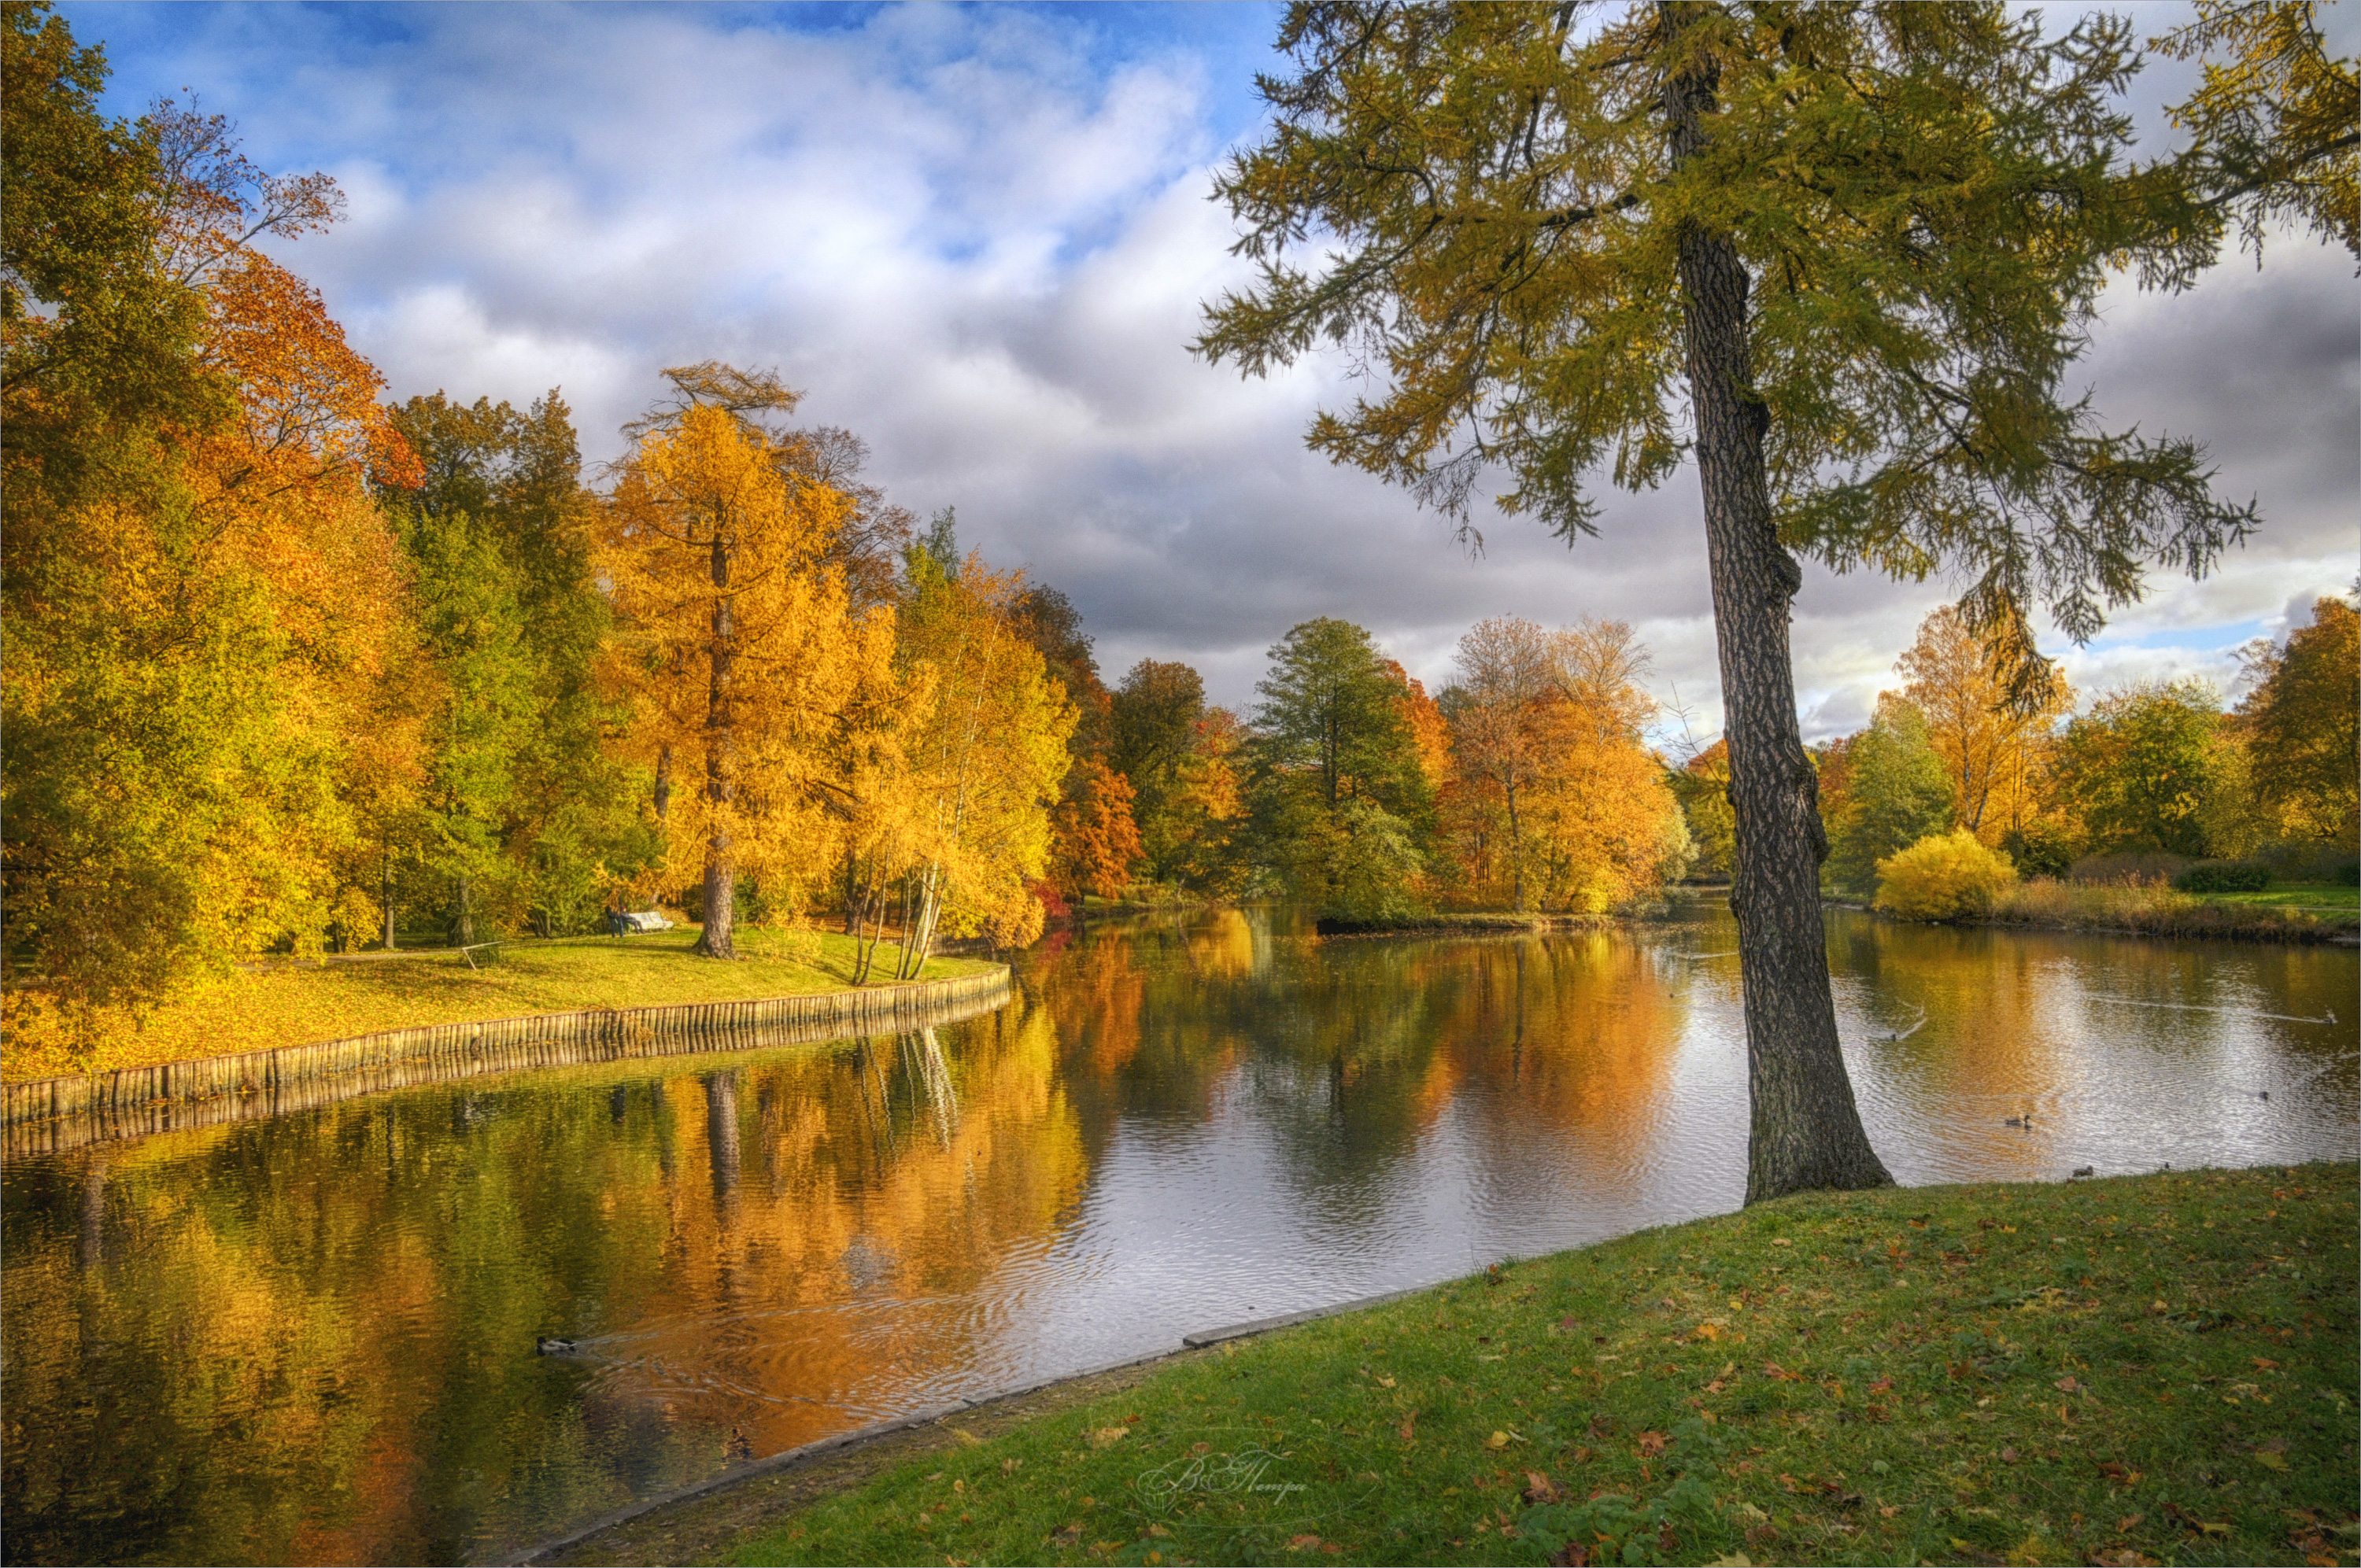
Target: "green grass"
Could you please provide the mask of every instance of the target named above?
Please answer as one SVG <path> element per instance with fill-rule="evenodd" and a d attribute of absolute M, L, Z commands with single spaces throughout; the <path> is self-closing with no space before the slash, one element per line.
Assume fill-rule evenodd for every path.
<path fill-rule="evenodd" d="M 2356 1170 L 2343 1165 L 2025 1186 L 1977 1186 L 1802 1197 L 1490 1271 L 1407 1299 L 1184 1358 L 1126 1391 L 893 1467 L 745 1540 L 741 1563 L 2351 1563 L 2356 1562 Z"/>
<path fill-rule="evenodd" d="M 2331 883 L 2305 883 L 2274 887 L 2264 892 L 2204 895 L 2210 903 L 2301 909 L 2321 913 L 2361 911 L 2361 888 Z"/>
<path fill-rule="evenodd" d="M 752 999 L 840 988 L 851 983 L 851 938 L 810 931 L 741 929 L 737 933 L 738 962 L 719 962 L 694 956 L 695 928 L 622 938 L 590 938 L 510 944 L 479 968 L 451 952 L 292 966 L 236 975 L 159 1008 L 141 1024 L 123 1015 L 106 1018 L 97 1049 L 78 1058 L 60 1031 L 45 1032 L 38 1018 L 12 1030 L 4 1065 L 8 1080 L 173 1061 L 337 1038 L 399 1027 L 575 1010 Z M 935 959 L 922 977 L 933 981 L 990 969 L 979 959 Z"/>
<path fill-rule="evenodd" d="M 2178 892 L 2158 882 L 2125 883 L 2070 883 L 2038 877 L 2005 889 L 1995 897 L 1988 921 L 1995 924 L 2131 933 L 2148 936 L 2228 938 L 2301 942 L 2328 940 L 2353 930 L 2359 916 L 2351 900 L 2338 908 L 2279 899 L 2276 894 L 2196 895 Z M 2309 895 L 2314 889 L 2284 890 Z"/>

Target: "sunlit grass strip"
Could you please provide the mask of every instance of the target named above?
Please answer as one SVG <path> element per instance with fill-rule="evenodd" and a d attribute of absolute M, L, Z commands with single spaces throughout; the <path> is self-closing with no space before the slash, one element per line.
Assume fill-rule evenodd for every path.
<path fill-rule="evenodd" d="M 812 931 L 775 932 L 740 929 L 738 961 L 720 962 L 694 956 L 695 930 L 510 946 L 479 968 L 451 953 L 241 973 L 159 1009 L 142 1024 L 124 1015 L 113 1018 L 93 1056 L 78 1060 L 65 1037 L 31 1028 L 12 1031 L 4 1060 L 6 1080 L 175 1062 L 419 1026 L 558 1012 L 761 999 L 845 988 L 851 982 L 851 939 Z M 976 959 L 935 959 L 920 978 L 937 980 L 988 971 L 993 966 Z"/>
<path fill-rule="evenodd" d="M 2238 938 L 2300 942 L 2325 940 L 2355 928 L 2355 917 L 2230 895 L 2205 897 L 2177 892 L 2160 882 L 2112 884 L 2079 884 L 2039 878 L 2010 887 L 1995 895 L 1988 920 L 1992 923 L 2072 929 L 2119 931 L 2148 936 Z"/>
<path fill-rule="evenodd" d="M 1180 1362 L 1128 1391 L 891 1471 L 795 1515 L 737 1554 L 741 1563 L 2284 1563 L 2356 1562 L 2356 1168 L 2341 1165 L 2167 1175 L 2052 1186 L 1973 1186 L 1802 1197 L 1492 1271 L 1397 1303 L 1303 1326 Z"/>

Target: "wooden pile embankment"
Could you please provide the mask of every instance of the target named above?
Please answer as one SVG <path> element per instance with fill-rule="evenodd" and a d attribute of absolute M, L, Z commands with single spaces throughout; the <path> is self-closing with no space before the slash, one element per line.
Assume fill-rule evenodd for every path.
<path fill-rule="evenodd" d="M 162 1131 L 267 1117 L 375 1092 L 496 1072 L 821 1041 L 853 1034 L 895 1032 L 951 1022 L 1000 1005 L 1009 995 L 1009 971 L 999 967 L 988 973 L 953 979 L 747 1001 L 569 1012 L 390 1030 L 355 1037 L 212 1058 L 0 1085 L 0 1157 L 48 1153 Z"/>

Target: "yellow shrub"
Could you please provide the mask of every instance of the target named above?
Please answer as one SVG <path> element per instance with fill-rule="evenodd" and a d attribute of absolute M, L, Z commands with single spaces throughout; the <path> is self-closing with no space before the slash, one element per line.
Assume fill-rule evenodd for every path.
<path fill-rule="evenodd" d="M 1876 863 L 1879 883 L 1875 905 L 1911 920 L 1945 920 L 1989 914 L 1995 896 L 2015 884 L 2016 877 L 2010 857 L 1983 846 L 1971 831 L 1963 828 L 1948 835 L 1931 835 Z"/>

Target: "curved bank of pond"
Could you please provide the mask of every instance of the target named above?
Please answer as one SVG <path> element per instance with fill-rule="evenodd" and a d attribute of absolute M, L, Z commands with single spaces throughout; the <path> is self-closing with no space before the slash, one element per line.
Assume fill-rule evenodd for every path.
<path fill-rule="evenodd" d="M 852 1032 L 890 1032 L 952 1023 L 1005 1002 L 1011 981 L 1005 966 L 982 974 L 776 997 L 631 1008 L 597 1008 L 416 1026 L 296 1046 L 0 1084 L 0 1157 L 62 1152 L 88 1145 L 218 1124 L 264 1119 L 368 1094 L 485 1075 L 638 1058 L 740 1050 L 835 1039 Z"/>

